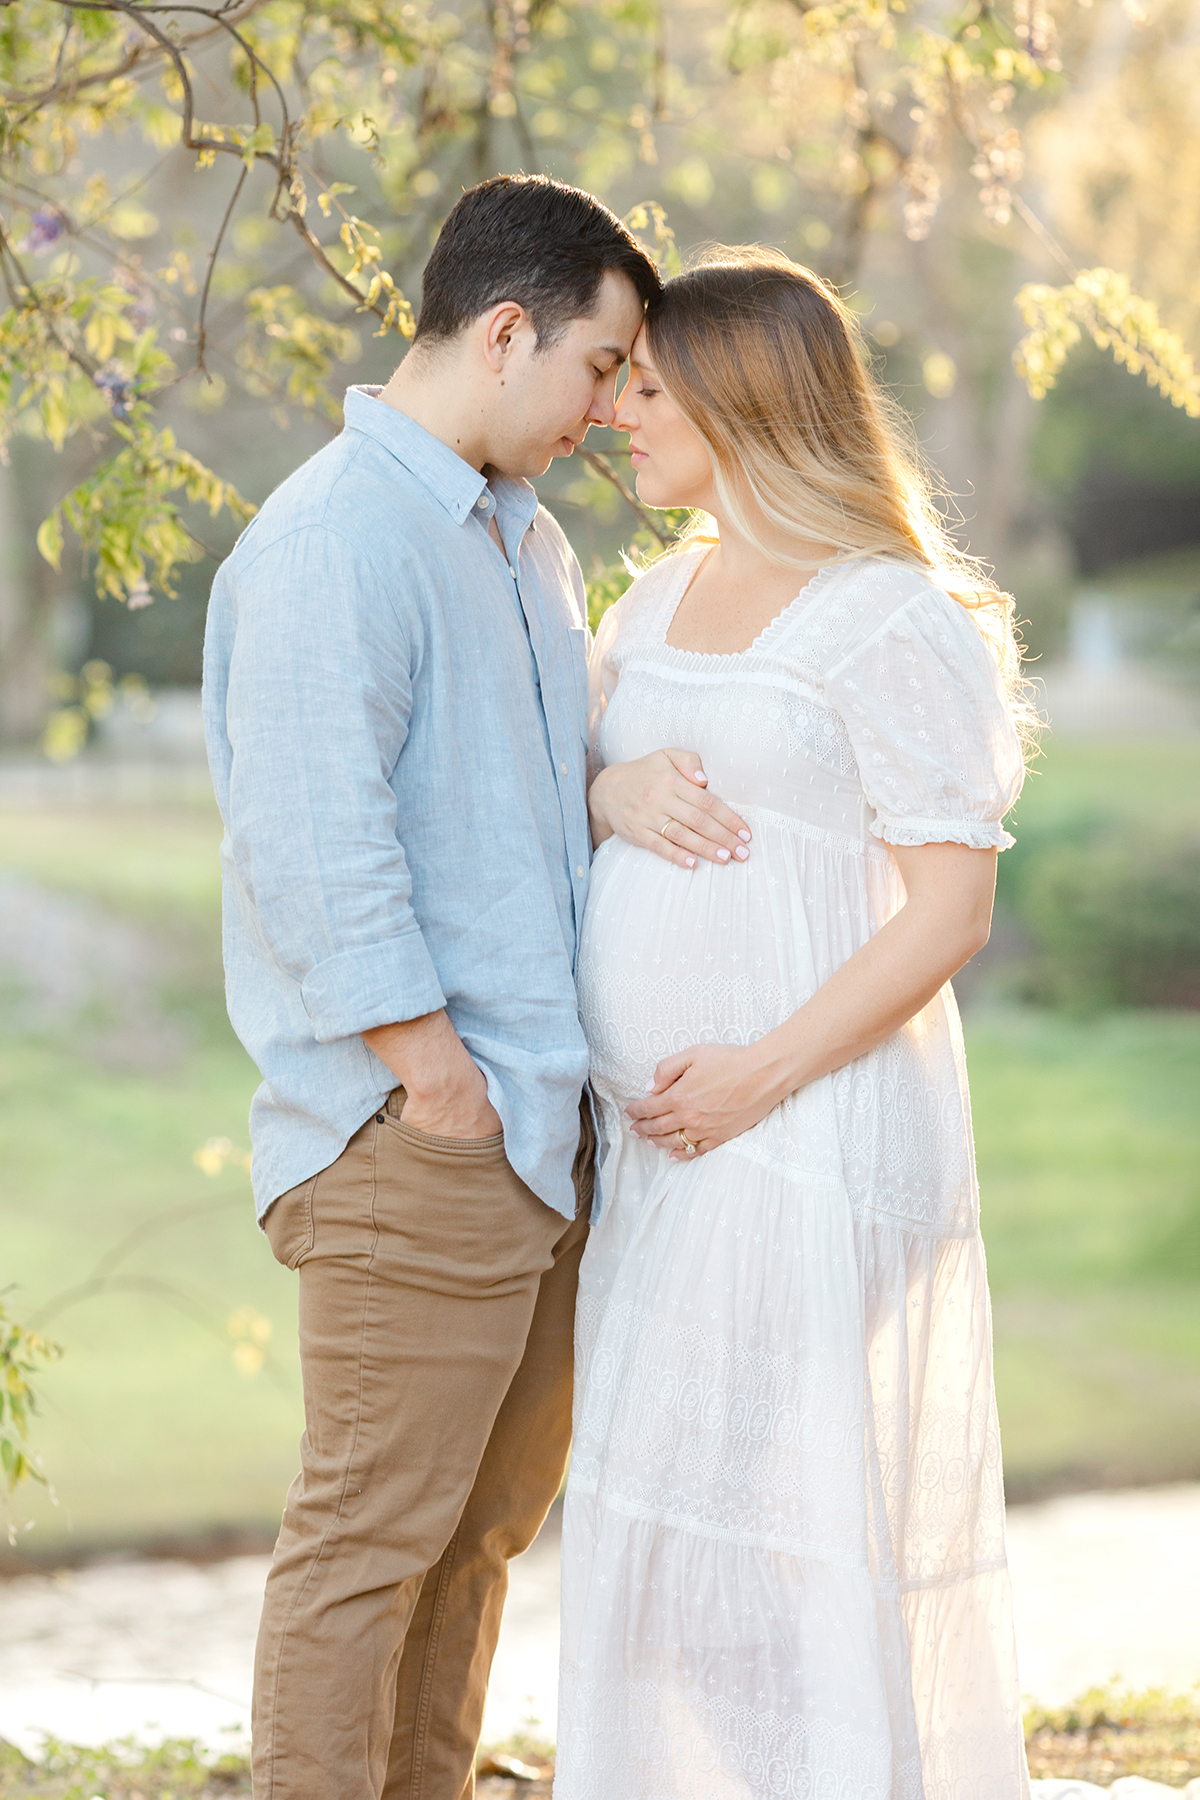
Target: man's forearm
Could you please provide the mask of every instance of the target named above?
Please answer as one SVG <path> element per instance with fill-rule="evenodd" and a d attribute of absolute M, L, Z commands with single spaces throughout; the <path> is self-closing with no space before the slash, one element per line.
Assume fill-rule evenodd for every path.
<path fill-rule="evenodd" d="M 470 1072 L 463 1064 L 473 1065 L 445 1010 L 441 1009 L 413 1019 L 370 1028 L 361 1034 L 367 1045 L 393 1072 L 409 1094 L 432 1097 L 454 1085 Z"/>
<path fill-rule="evenodd" d="M 443 1009 L 409 1020 L 370 1028 L 361 1034 L 369 1049 L 387 1065 L 406 1092 L 405 1118 L 418 1129 L 454 1137 L 472 1138 L 492 1135 L 500 1129 L 500 1120 L 488 1101 L 486 1081 Z"/>

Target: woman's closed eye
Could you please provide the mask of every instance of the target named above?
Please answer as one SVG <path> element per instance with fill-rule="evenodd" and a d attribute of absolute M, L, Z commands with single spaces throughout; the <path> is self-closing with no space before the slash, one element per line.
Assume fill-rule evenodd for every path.
<path fill-rule="evenodd" d="M 658 391 L 657 389 L 640 386 L 634 391 L 641 397 L 646 398 L 653 397 Z"/>

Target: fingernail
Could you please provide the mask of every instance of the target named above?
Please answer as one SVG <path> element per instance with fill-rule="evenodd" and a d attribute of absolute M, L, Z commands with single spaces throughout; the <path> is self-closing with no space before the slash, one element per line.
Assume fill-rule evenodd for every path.
<path fill-rule="evenodd" d="M 728 861 L 730 858 L 730 854 L 729 850 L 722 847 L 718 850 L 717 855 L 719 861 Z"/>
<path fill-rule="evenodd" d="M 645 1092 L 653 1092 L 655 1085 L 655 1080 L 652 1076 L 647 1082 L 645 1088 Z"/>
<path fill-rule="evenodd" d="M 694 868 L 696 863 L 695 857 L 689 855 L 686 859 L 686 867 L 690 869 Z"/>
<path fill-rule="evenodd" d="M 737 834 L 743 841 L 748 843 L 751 839 L 751 832 L 743 827 Z"/>
<path fill-rule="evenodd" d="M 748 850 L 744 845 L 738 847 L 734 853 L 738 860 L 746 860 L 750 854 Z"/>
<path fill-rule="evenodd" d="M 696 770 L 693 774 L 693 779 L 699 783 L 706 783 L 708 778 L 706 774 L 703 770 Z"/>

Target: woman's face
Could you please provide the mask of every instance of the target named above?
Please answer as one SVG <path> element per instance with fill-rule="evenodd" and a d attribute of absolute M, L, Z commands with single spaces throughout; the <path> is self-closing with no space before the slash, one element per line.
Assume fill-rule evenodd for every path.
<path fill-rule="evenodd" d="M 652 361 L 646 329 L 641 328 L 630 354 L 630 375 L 618 401 L 613 427 L 629 434 L 638 497 L 652 508 L 685 507 L 711 512 L 713 477 L 709 456 L 701 437 L 682 415 L 663 388 Z"/>

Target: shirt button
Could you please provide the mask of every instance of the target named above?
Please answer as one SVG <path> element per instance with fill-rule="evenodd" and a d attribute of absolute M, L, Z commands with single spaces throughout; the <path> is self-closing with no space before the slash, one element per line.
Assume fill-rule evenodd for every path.
<path fill-rule="evenodd" d="M 561 772 L 565 777 L 568 773 L 568 764 L 565 760 L 560 763 Z"/>
<path fill-rule="evenodd" d="M 511 564 L 509 567 L 509 574 L 515 581 L 517 578 L 517 571 Z"/>
<path fill-rule="evenodd" d="M 488 499 L 486 495 L 481 495 L 477 502 L 477 507 L 481 510 L 487 510 L 488 504 Z"/>
<path fill-rule="evenodd" d="M 581 864 L 576 866 L 576 875 L 581 881 L 585 875 L 585 867 Z"/>

